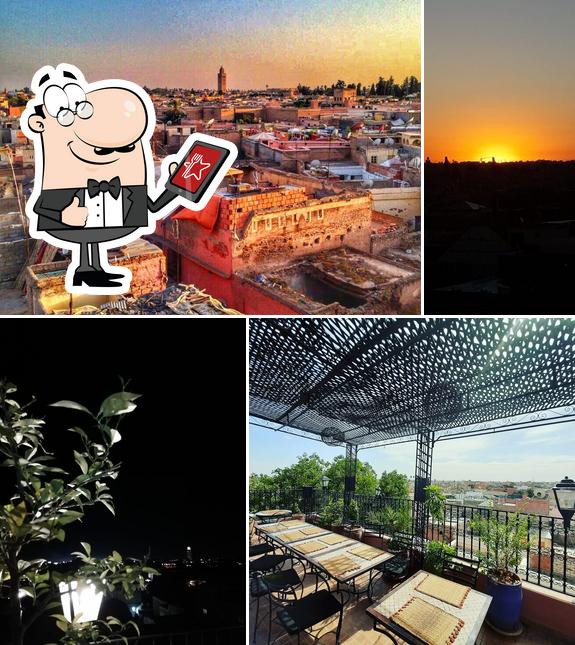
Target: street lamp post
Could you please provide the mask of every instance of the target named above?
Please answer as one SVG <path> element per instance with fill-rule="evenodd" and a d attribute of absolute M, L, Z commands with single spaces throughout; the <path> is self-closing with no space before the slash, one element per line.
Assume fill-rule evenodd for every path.
<path fill-rule="evenodd" d="M 329 485 L 329 479 L 325 474 L 322 478 L 322 486 L 324 491 L 326 491 Z"/>
<path fill-rule="evenodd" d="M 96 585 L 89 580 L 83 581 L 72 580 L 71 582 L 59 582 L 59 588 L 64 616 L 70 622 L 82 623 L 96 621 L 98 618 L 99 612 L 103 597 L 103 591 L 97 591 Z"/>
<path fill-rule="evenodd" d="M 575 481 L 574 481 L 566 476 L 553 489 L 557 507 L 563 518 L 566 533 L 570 528 L 570 523 L 572 518 L 575 513 Z"/>

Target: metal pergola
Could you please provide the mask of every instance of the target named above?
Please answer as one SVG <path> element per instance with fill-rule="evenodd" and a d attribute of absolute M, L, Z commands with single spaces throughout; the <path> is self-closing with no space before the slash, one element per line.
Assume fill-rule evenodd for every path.
<path fill-rule="evenodd" d="M 254 424 L 346 447 L 346 499 L 353 495 L 358 449 L 409 441 L 416 442 L 414 509 L 414 534 L 422 537 L 425 530 L 424 489 L 431 481 L 433 447 L 437 441 L 571 421 L 575 419 L 575 319 L 547 318 L 431 318 L 263 318 L 249 321 L 250 413 Z"/>

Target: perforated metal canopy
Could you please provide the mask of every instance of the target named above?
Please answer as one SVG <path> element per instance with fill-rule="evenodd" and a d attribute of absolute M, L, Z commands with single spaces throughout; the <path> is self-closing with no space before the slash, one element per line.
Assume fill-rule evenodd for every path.
<path fill-rule="evenodd" d="M 323 440 L 326 444 L 379 445 L 416 439 L 419 432 L 432 430 L 436 439 L 560 422 L 575 418 L 575 319 L 475 319 L 267 318 L 250 320 L 250 414 L 272 427 Z"/>

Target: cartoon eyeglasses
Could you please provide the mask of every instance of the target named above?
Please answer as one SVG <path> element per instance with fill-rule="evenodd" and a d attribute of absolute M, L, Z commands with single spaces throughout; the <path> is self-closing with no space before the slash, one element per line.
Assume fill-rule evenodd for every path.
<path fill-rule="evenodd" d="M 45 90 L 43 100 L 46 110 L 49 114 L 57 119 L 60 125 L 67 127 L 73 124 L 76 116 L 82 119 L 88 119 L 93 115 L 94 109 L 92 104 L 86 100 L 86 95 L 80 86 L 74 83 L 70 83 L 63 87 L 56 85 L 51 85 Z"/>

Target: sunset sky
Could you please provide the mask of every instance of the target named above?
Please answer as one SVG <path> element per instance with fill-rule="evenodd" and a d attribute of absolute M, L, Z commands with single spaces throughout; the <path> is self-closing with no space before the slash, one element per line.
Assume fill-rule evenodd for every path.
<path fill-rule="evenodd" d="M 575 73 L 575 0 L 427 0 L 425 8 L 425 155 L 438 162 L 445 156 L 462 161 L 495 156 L 497 160 L 575 159 L 575 86 L 573 80 Z"/>
<path fill-rule="evenodd" d="M 100 0 L 91 3 L 65 0 L 18 0 L 3 7 L 3 32 L 0 41 L 0 86 L 11 88 L 28 85 L 35 70 L 45 64 L 72 63 L 81 68 L 89 80 L 113 77 L 125 78 L 148 86 L 215 87 L 217 69 L 223 64 L 228 74 L 228 87 L 238 89 L 295 86 L 299 82 L 309 85 L 330 84 L 340 79 L 349 82 L 372 83 L 381 75 L 392 75 L 399 81 L 410 74 L 420 77 L 420 0 L 241 0 L 138 0 Z"/>

